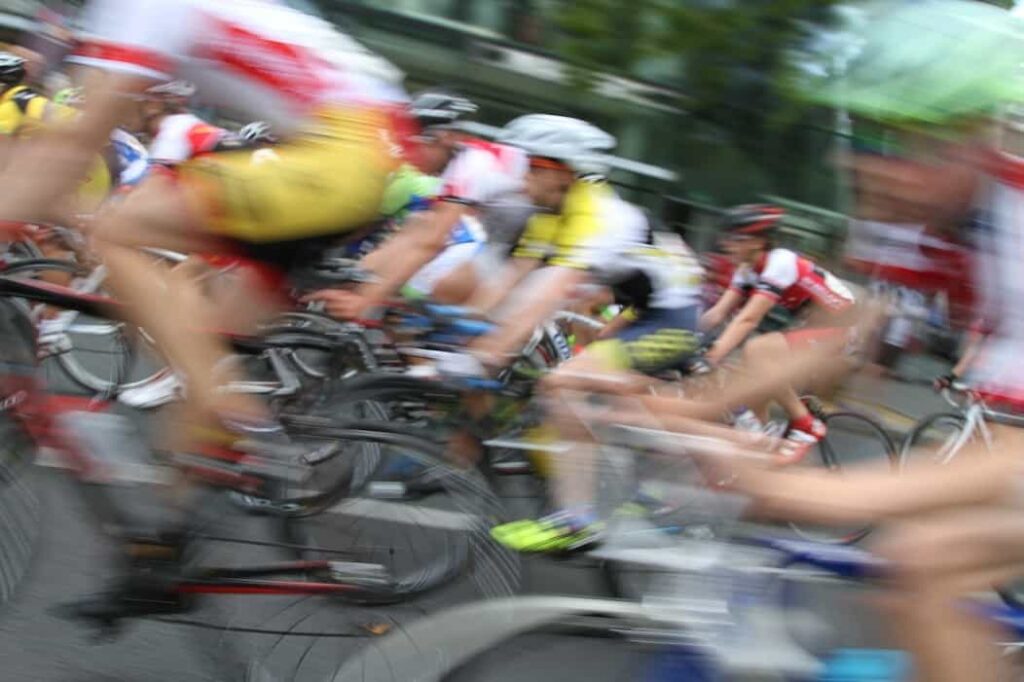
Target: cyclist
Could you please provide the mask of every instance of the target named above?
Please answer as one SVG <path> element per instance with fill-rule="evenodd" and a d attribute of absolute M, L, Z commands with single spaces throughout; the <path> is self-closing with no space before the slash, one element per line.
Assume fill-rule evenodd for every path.
<path fill-rule="evenodd" d="M 594 344 L 556 370 L 545 382 L 545 390 L 553 395 L 578 388 L 592 388 L 591 379 L 613 385 L 630 371 L 653 372 L 683 364 L 700 346 L 696 335 L 702 269 L 682 241 L 652 231 L 646 213 L 618 197 L 605 178 L 608 168 L 604 155 L 615 146 L 615 138 L 584 121 L 560 116 L 530 115 L 511 121 L 498 140 L 521 149 L 530 157 L 525 193 L 543 212 L 532 217 L 505 271 L 490 281 L 471 303 L 489 312 L 501 308 L 499 329 L 470 346 L 467 355 L 453 357 L 441 363 L 441 370 L 453 374 L 483 375 L 508 363 L 537 327 L 578 294 L 585 285 L 609 285 L 628 297 L 635 313 L 611 338 Z M 563 509 L 545 518 L 514 523 L 494 529 L 495 536 L 508 546 L 525 551 L 550 551 L 582 546 L 594 541 L 599 531 L 590 501 L 592 494 L 592 451 L 586 443 L 569 457 L 558 457 L 556 478 Z"/>
<path fill-rule="evenodd" d="M 1019 249 L 1024 233 L 1024 149 L 1020 127 L 998 116 L 1006 104 L 1021 101 L 1020 58 L 1024 27 L 1006 11 L 980 3 L 940 0 L 888 6 L 864 25 L 861 54 L 851 62 L 841 81 L 808 88 L 816 102 L 841 107 L 855 116 L 854 136 L 886 139 L 885 153 L 855 154 L 851 160 L 859 174 L 887 194 L 914 208 L 930 224 L 963 224 L 975 215 L 974 238 L 979 241 L 981 318 L 992 323 L 991 333 L 972 373 L 979 386 L 1018 412 L 1024 410 L 1024 378 L 1019 357 L 1024 346 L 1024 316 L 1018 304 L 1024 291 Z M 761 514 L 830 524 L 890 522 L 875 550 L 889 562 L 888 620 L 915 657 L 915 677 L 933 682 L 1010 679 L 1012 658 L 1000 653 L 1001 633 L 962 602 L 966 596 L 1018 578 L 1024 570 L 1024 530 L 1020 450 L 1024 444 L 1021 430 L 996 426 L 992 453 L 978 442 L 947 466 L 920 465 L 895 478 L 890 471 L 845 471 L 842 477 L 789 469 L 772 472 L 741 464 L 720 480 L 731 479 L 734 487 L 752 496 Z"/>
<path fill-rule="evenodd" d="M 364 259 L 364 265 L 379 276 L 379 281 L 364 286 L 357 292 L 325 292 L 322 296 L 335 316 L 352 319 L 365 317 L 411 280 L 419 294 L 430 290 L 436 296 L 442 278 L 479 252 L 487 237 L 486 231 L 480 220 L 489 202 L 521 187 L 526 169 L 525 155 L 517 148 L 470 138 L 460 129 L 465 118 L 476 111 L 476 105 L 465 98 L 445 91 L 428 91 L 413 99 L 410 111 L 422 126 L 415 155 L 421 170 L 426 173 L 441 173 L 441 188 L 429 209 L 406 223 L 398 235 Z M 441 296 L 451 302 L 462 302 L 476 288 L 474 275 L 466 281 L 459 282 Z"/>
<path fill-rule="evenodd" d="M 203 121 L 189 110 L 189 104 L 196 91 L 195 85 L 190 82 L 181 80 L 172 80 L 147 88 L 140 104 L 141 132 L 150 138 L 149 153 L 153 163 L 164 165 L 176 165 L 202 154 L 213 152 L 229 135 L 228 131 Z"/>
<path fill-rule="evenodd" d="M 53 104 L 46 98 L 40 95 L 24 83 L 26 76 L 26 62 L 24 58 L 9 52 L 0 52 L 0 120 L 0 135 L 15 135 L 23 131 L 26 127 L 39 126 L 56 115 Z"/>
<path fill-rule="evenodd" d="M 149 334 L 186 378 L 189 427 L 206 424 L 213 433 L 196 435 L 196 448 L 248 445 L 251 461 L 264 452 L 267 466 L 290 456 L 281 430 L 260 400 L 220 390 L 221 383 L 236 378 L 213 370 L 229 352 L 212 332 L 220 316 L 205 303 L 197 284 L 186 277 L 154 277 L 154 264 L 137 248 L 154 247 L 206 253 L 243 250 L 257 259 L 288 267 L 311 241 L 354 229 L 375 218 L 388 174 L 396 167 L 403 94 L 392 67 L 325 22 L 278 3 L 256 0 L 209 4 L 200 0 L 99 0 L 89 5 L 84 23 L 88 30 L 73 60 L 103 72 L 85 98 L 84 115 L 49 136 L 42 135 L 21 152 L 29 171 L 8 175 L 12 182 L 0 208 L 0 215 L 13 220 L 37 217 L 55 197 L 69 191 L 113 128 L 132 106 L 133 98 L 158 83 L 187 75 L 210 105 L 266 119 L 282 137 L 279 163 L 253 165 L 249 151 L 205 156 L 180 165 L 174 182 L 156 175 L 101 215 L 93 236 L 110 274 L 106 283 L 126 306 L 127 314 Z M 135 597 L 148 586 L 133 582 L 135 571 L 112 606 L 118 615 L 144 608 Z M 154 554 L 152 540 L 142 539 L 127 550 L 132 557 Z M 167 560 L 181 555 L 178 543 L 161 553 Z"/>
<path fill-rule="evenodd" d="M 811 344 L 845 339 L 849 329 L 843 315 L 852 312 L 856 300 L 847 286 L 809 259 L 791 250 L 774 246 L 773 238 L 785 212 L 775 206 L 751 204 L 737 207 L 729 211 L 725 220 L 725 247 L 738 266 L 729 288 L 719 301 L 701 317 L 701 327 L 706 330 L 720 326 L 734 311 L 739 310 L 704 357 L 709 363 L 717 364 L 746 341 L 743 351 L 745 368 L 752 374 L 762 373 L 796 350 Z M 797 460 L 827 434 L 824 424 L 812 415 L 793 389 L 788 388 L 775 397 L 790 419 L 786 437 L 792 456 Z M 819 326 L 802 328 L 783 333 L 767 333 L 747 340 L 776 304 L 781 305 L 791 313 L 806 319 L 813 313 L 819 313 Z M 767 405 L 763 405 L 756 416 L 762 421 L 767 421 Z"/>

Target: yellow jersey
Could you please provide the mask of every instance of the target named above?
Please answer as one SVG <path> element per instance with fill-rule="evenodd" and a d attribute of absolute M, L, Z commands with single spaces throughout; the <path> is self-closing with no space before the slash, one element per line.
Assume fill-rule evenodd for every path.
<path fill-rule="evenodd" d="M 676 235 L 656 233 L 642 210 L 620 198 L 609 184 L 602 180 L 580 179 L 569 189 L 560 214 L 534 214 L 512 255 L 518 258 L 541 259 L 550 265 L 588 270 L 597 280 L 612 286 L 640 277 L 646 281 L 650 291 L 648 306 L 659 308 L 677 308 L 694 304 L 699 300 L 702 270 L 695 256 Z"/>
<path fill-rule="evenodd" d="M 77 115 L 76 109 L 55 103 L 35 92 L 27 86 L 19 85 L 5 91 L 0 97 L 0 135 L 11 136 L 29 135 L 52 122 L 70 119 Z M 88 176 L 79 189 L 78 196 L 84 211 L 93 211 L 107 196 L 113 187 L 112 174 L 103 156 L 97 158 Z"/>

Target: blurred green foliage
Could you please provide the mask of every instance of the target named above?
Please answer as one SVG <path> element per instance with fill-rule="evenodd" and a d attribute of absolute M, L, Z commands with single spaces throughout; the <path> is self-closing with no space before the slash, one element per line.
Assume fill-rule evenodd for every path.
<path fill-rule="evenodd" d="M 821 159 L 825 135 L 806 136 L 806 125 L 828 128 L 831 122 L 793 97 L 791 51 L 833 20 L 832 9 L 840 0 L 577 0 L 565 3 L 558 17 L 561 38 L 557 47 L 562 57 L 575 66 L 574 81 L 578 87 L 589 88 L 594 72 L 602 71 L 654 80 L 681 92 L 680 103 L 691 123 L 680 127 L 680 136 L 698 127 L 711 127 L 724 133 L 723 138 L 740 162 L 732 166 L 746 177 L 758 177 L 758 190 L 802 196 L 809 199 L 801 172 L 782 172 L 796 164 L 805 168 L 811 158 Z M 681 148 L 692 147 L 684 138 L 675 142 Z M 738 182 L 747 193 L 750 183 Z"/>
<path fill-rule="evenodd" d="M 719 148 L 729 147 L 741 192 L 749 192 L 752 186 L 763 192 L 782 194 L 820 205 L 833 206 L 838 199 L 827 159 L 832 143 L 835 115 L 807 104 L 799 97 L 797 86 L 809 67 L 830 72 L 842 67 L 829 55 L 842 45 L 839 16 L 859 3 L 836 0 L 576 0 L 563 3 L 557 16 L 558 34 L 557 51 L 574 66 L 572 73 L 576 87 L 589 88 L 596 72 L 607 72 L 653 80 L 677 90 L 687 123 L 677 126 L 675 145 L 678 149 L 694 148 L 687 138 L 696 128 L 719 131 Z M 991 0 L 992 4 L 1011 6 L 1014 0 Z M 687 160 L 691 177 L 696 175 L 692 160 Z"/>

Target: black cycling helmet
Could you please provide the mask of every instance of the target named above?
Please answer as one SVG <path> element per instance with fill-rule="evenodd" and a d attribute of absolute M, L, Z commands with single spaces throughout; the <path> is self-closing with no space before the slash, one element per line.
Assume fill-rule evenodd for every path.
<path fill-rule="evenodd" d="M 26 62 L 24 58 L 9 52 L 0 52 L 0 83 L 9 87 L 19 85 L 25 79 L 26 73 Z"/>
<path fill-rule="evenodd" d="M 785 214 L 784 210 L 780 207 L 768 204 L 745 204 L 730 209 L 725 213 L 724 222 L 724 229 L 729 235 L 758 236 L 768 237 L 772 235 L 781 222 Z"/>
<path fill-rule="evenodd" d="M 419 123 L 422 128 L 451 128 L 460 122 L 472 117 L 478 110 L 478 106 L 471 100 L 454 92 L 443 90 L 426 90 L 415 95 L 408 108 L 410 113 Z"/>

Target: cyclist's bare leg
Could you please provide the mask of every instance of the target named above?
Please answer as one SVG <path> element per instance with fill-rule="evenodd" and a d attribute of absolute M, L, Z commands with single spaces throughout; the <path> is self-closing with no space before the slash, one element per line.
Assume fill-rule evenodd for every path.
<path fill-rule="evenodd" d="M 724 415 L 738 407 L 762 404 L 774 399 L 785 389 L 793 385 L 802 385 L 812 380 L 836 380 L 848 370 L 844 364 L 836 362 L 834 353 L 823 347 L 816 347 L 801 354 L 800 359 L 777 363 L 754 375 L 742 372 L 730 377 L 730 382 L 719 391 L 715 391 L 698 400 L 666 395 L 643 395 L 637 397 L 654 415 L 677 416 L 708 421 L 721 421 Z"/>
<path fill-rule="evenodd" d="M 986 454 L 983 445 L 971 446 L 949 464 L 923 464 L 901 476 L 894 475 L 888 462 L 846 470 L 841 478 L 827 472 L 791 469 L 767 470 L 762 464 L 739 460 L 730 465 L 728 474 L 721 477 L 732 479 L 731 488 L 753 499 L 751 514 L 757 517 L 836 525 L 849 524 L 866 524 L 918 515 L 950 508 L 1007 504 L 1020 495 L 1020 483 L 1024 462 L 1018 454 L 1024 441 L 1020 433 L 998 441 L 999 452 Z"/>
<path fill-rule="evenodd" d="M 597 464 L 596 445 L 585 425 L 579 420 L 573 407 L 574 403 L 582 402 L 590 391 L 582 394 L 579 377 L 612 377 L 626 373 L 613 371 L 595 354 L 585 352 L 560 366 L 557 370 L 544 379 L 541 386 L 551 413 L 548 421 L 543 428 L 557 434 L 560 439 L 574 443 L 570 451 L 557 454 L 553 457 L 555 480 L 555 494 L 560 506 L 564 508 L 582 507 L 593 500 L 596 488 L 595 475 Z"/>
<path fill-rule="evenodd" d="M 749 374 L 757 376 L 770 367 L 777 366 L 793 353 L 782 333 L 769 333 L 750 340 L 744 347 L 743 352 L 745 369 Z M 774 399 L 787 414 L 791 422 L 806 418 L 810 413 L 791 384 L 780 388 Z M 768 422 L 770 401 L 766 401 L 751 407 L 762 422 Z"/>
<path fill-rule="evenodd" d="M 877 545 L 875 551 L 891 565 L 889 575 L 897 591 L 885 602 L 895 633 L 913 654 L 919 679 L 940 682 L 969 679 L 991 681 L 1009 679 L 1006 661 L 994 644 L 1002 633 L 964 607 L 963 598 L 973 592 L 989 590 L 994 585 L 1003 584 L 1024 573 L 1024 521 L 1017 506 L 961 509 L 906 522 L 892 529 Z"/>
<path fill-rule="evenodd" d="M 183 276 L 175 277 L 173 286 L 165 287 L 153 274 L 151 259 L 139 251 L 138 247 L 151 246 L 189 253 L 199 251 L 217 252 L 218 246 L 202 231 L 198 218 L 172 183 L 161 178 L 152 178 L 123 202 L 107 210 L 99 217 L 94 231 L 95 243 L 109 270 L 108 282 L 114 294 L 126 305 L 131 321 L 147 330 L 171 362 L 184 373 L 189 387 L 187 399 L 194 403 L 199 413 L 206 414 L 219 410 L 257 416 L 265 414 L 266 407 L 251 396 L 219 392 L 213 368 L 229 351 L 222 341 L 208 330 L 216 327 L 216 320 L 204 319 L 201 293 L 193 280 Z"/>

